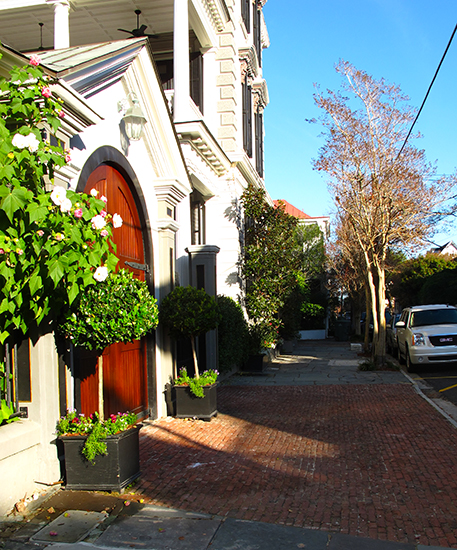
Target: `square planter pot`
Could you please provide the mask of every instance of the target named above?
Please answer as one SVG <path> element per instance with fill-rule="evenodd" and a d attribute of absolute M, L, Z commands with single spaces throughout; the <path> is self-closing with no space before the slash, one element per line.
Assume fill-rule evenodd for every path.
<path fill-rule="evenodd" d="M 188 386 L 174 386 L 176 398 L 176 417 L 181 418 L 196 418 L 210 421 L 212 417 L 217 415 L 217 384 L 203 387 L 205 398 L 199 398 L 192 394 Z"/>
<path fill-rule="evenodd" d="M 87 460 L 81 453 L 86 437 L 81 435 L 59 437 L 64 446 L 66 481 L 66 488 L 76 490 L 96 490 L 121 491 L 140 475 L 139 446 L 139 434 L 140 426 L 136 426 L 130 429 L 115 435 L 108 436 L 105 441 L 107 445 L 107 455 L 100 455 L 96 456 L 93 463 Z"/>
<path fill-rule="evenodd" d="M 242 371 L 252 373 L 259 373 L 263 372 L 264 354 L 258 354 L 254 355 L 249 355 L 249 356 L 246 362 L 243 366 Z"/>

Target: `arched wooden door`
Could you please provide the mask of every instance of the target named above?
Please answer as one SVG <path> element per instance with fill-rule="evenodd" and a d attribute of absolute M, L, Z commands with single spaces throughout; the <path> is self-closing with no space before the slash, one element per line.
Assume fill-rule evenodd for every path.
<path fill-rule="evenodd" d="M 128 344 L 114 344 L 106 348 L 103 353 L 103 392 L 105 417 L 120 412 L 131 411 L 142 416 L 147 410 L 147 374 L 146 341 L 142 339 Z M 143 238 L 140 221 L 133 196 L 125 179 L 115 168 L 107 165 L 100 165 L 89 177 L 84 192 L 89 193 L 94 188 L 107 198 L 107 210 L 109 214 L 117 213 L 122 217 L 123 223 L 121 228 L 113 229 L 113 240 L 117 247 L 116 254 L 119 259 L 118 269 L 125 268 L 133 272 L 136 278 L 145 280 L 145 271 L 127 264 L 131 263 L 139 265 L 145 263 Z M 81 357 L 79 369 L 81 412 L 88 415 L 98 409 L 99 375 L 98 366 L 92 357 Z"/>

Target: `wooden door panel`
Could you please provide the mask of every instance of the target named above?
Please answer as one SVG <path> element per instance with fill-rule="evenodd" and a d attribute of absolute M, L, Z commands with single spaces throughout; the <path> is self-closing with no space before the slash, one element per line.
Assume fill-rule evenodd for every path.
<path fill-rule="evenodd" d="M 114 344 L 106 348 L 103 353 L 103 379 L 104 411 L 105 417 L 118 412 L 132 411 L 138 414 L 147 410 L 147 374 L 146 343 L 144 339 L 126 344 Z M 121 228 L 113 229 L 113 241 L 116 246 L 116 254 L 119 259 L 117 269 L 126 268 L 133 272 L 135 277 L 141 280 L 145 280 L 145 272 L 128 266 L 125 262 L 133 262 L 144 264 L 144 249 L 141 225 L 133 196 L 127 183 L 121 174 L 111 166 L 100 166 L 90 176 L 85 188 L 87 194 L 94 188 L 107 198 L 107 212 L 112 215 L 118 213 L 124 221 Z M 81 412 L 88 414 L 97 409 L 98 399 L 98 384 L 99 376 L 97 366 L 94 373 L 81 380 Z"/>

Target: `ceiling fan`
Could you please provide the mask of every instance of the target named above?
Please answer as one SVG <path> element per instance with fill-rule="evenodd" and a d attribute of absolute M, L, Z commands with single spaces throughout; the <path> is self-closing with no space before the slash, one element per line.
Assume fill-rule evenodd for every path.
<path fill-rule="evenodd" d="M 145 33 L 145 31 L 147 27 L 147 25 L 143 25 L 139 26 L 139 17 L 142 11 L 138 9 L 134 11 L 137 16 L 137 28 L 134 29 L 130 31 L 129 30 L 121 29 L 116 29 L 119 31 L 125 32 L 132 35 L 132 37 L 139 38 L 137 37 L 142 37 L 159 38 L 159 34 L 151 34 Z"/>

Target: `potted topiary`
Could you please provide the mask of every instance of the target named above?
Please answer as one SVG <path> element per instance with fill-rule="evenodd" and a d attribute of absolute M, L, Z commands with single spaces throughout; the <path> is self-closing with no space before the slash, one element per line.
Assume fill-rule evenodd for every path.
<path fill-rule="evenodd" d="M 106 490 L 121 490 L 139 475 L 139 425 L 135 425 L 137 417 L 131 413 L 112 415 L 106 421 L 103 416 L 103 392 L 99 391 L 98 412 L 94 412 L 89 418 L 70 412 L 57 423 L 57 433 L 64 446 L 67 488 Z M 105 279 L 92 286 L 71 306 L 61 318 L 56 328 L 57 334 L 70 340 L 75 346 L 95 351 L 98 355 L 100 379 L 102 379 L 103 362 L 101 354 L 106 346 L 119 342 L 129 342 L 139 339 L 157 327 L 158 321 L 158 309 L 156 300 L 150 293 L 146 282 L 136 279 L 131 272 L 122 270 L 109 275 Z"/>
<path fill-rule="evenodd" d="M 200 377 L 195 341 L 196 337 L 216 328 L 220 319 L 220 316 L 216 301 L 204 291 L 191 286 L 177 287 L 162 301 L 160 312 L 160 319 L 168 328 L 171 337 L 177 339 L 184 337 L 190 339 L 191 343 L 195 374 L 195 377 L 189 377 L 186 369 L 182 369 L 179 376 L 174 380 L 174 387 L 176 398 L 176 416 L 180 418 L 194 417 L 209 420 L 217 414 L 216 385 L 218 372 L 214 370 L 205 371 Z"/>

